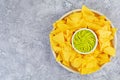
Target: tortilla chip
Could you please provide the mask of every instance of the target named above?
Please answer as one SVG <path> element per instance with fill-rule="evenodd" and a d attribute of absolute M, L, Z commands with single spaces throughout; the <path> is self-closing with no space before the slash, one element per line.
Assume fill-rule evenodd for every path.
<path fill-rule="evenodd" d="M 93 56 L 96 57 L 101 53 L 99 49 L 97 47 L 93 53 Z"/>
<path fill-rule="evenodd" d="M 100 51 L 103 51 L 103 49 L 109 46 L 111 46 L 111 42 L 110 41 L 106 41 L 104 42 L 100 43 L 102 42 L 98 43 L 100 44 Z"/>
<path fill-rule="evenodd" d="M 74 68 L 78 68 L 82 65 L 82 61 L 81 57 L 77 57 L 79 58 L 75 58 L 72 62 L 71 64 Z"/>
<path fill-rule="evenodd" d="M 110 58 L 108 54 L 102 53 L 100 54 L 99 54 L 98 58 L 97 56 L 98 64 L 101 66 L 106 63 L 110 61 Z"/>
<path fill-rule="evenodd" d="M 72 50 L 70 46 L 65 44 L 65 45 L 62 51 L 62 55 L 63 59 L 67 62 L 69 62 L 69 60 L 72 54 L 71 52 Z"/>
<path fill-rule="evenodd" d="M 66 23 L 62 21 L 64 20 L 61 20 L 57 21 L 55 24 L 54 22 L 54 26 L 53 24 L 54 28 L 58 30 L 63 32 L 64 31 L 71 28 L 70 27 L 70 26 L 66 24 L 64 24 Z"/>
<path fill-rule="evenodd" d="M 68 23 L 69 23 L 73 25 L 78 24 L 81 19 L 82 15 L 82 13 L 80 12 L 78 13 L 73 13 L 70 15 L 69 15 L 67 19 Z"/>
<path fill-rule="evenodd" d="M 109 46 L 104 49 L 104 53 L 108 54 L 112 56 L 115 56 L 115 49 L 113 47 Z"/>
<path fill-rule="evenodd" d="M 58 44 L 64 43 L 64 36 L 63 32 L 61 32 L 59 33 L 54 36 L 53 35 L 53 40 L 58 43 L 60 43 Z"/>
<path fill-rule="evenodd" d="M 61 62 L 63 60 L 61 55 L 59 54 L 58 53 L 56 60 L 56 61 Z"/>
<path fill-rule="evenodd" d="M 114 37 L 117 30 L 117 28 L 113 28 L 111 29 L 112 33 L 112 37 L 113 35 Z"/>
<path fill-rule="evenodd" d="M 82 14 L 85 15 L 83 14 L 93 16 L 96 15 L 89 9 L 85 6 L 83 4 L 82 9 Z"/>
<path fill-rule="evenodd" d="M 91 68 L 82 68 L 80 72 L 82 74 L 90 74 L 94 72 L 95 72 L 101 68 L 97 65 L 95 66 L 94 66 Z M 94 65 L 92 63 L 89 64 Z"/>
<path fill-rule="evenodd" d="M 91 56 L 87 57 L 86 57 L 83 64 L 82 65 L 81 72 L 80 70 L 81 74 L 89 74 L 94 72 L 100 69 L 100 66 L 98 66 L 98 62 L 97 59 L 92 56 L 90 57 Z"/>

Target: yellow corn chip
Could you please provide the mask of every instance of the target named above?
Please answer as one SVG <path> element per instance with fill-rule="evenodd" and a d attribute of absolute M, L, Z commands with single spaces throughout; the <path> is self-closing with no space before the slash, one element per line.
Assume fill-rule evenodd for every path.
<path fill-rule="evenodd" d="M 75 68 L 79 68 L 80 67 L 82 63 L 82 59 L 79 57 L 77 58 L 76 58 L 72 61 L 71 65 Z"/>
<path fill-rule="evenodd" d="M 116 28 L 112 28 L 112 36 L 115 36 L 115 34 L 117 30 Z"/>
<path fill-rule="evenodd" d="M 101 43 L 99 43 L 100 47 L 100 51 L 101 51 L 105 48 L 109 46 L 111 46 L 111 42 L 109 41 L 105 41 Z"/>
<path fill-rule="evenodd" d="M 59 62 L 62 61 L 62 58 L 60 54 L 58 54 L 56 60 L 57 61 Z"/>
<path fill-rule="evenodd" d="M 70 46 L 69 45 L 65 45 L 63 49 L 62 54 L 63 59 L 67 62 L 69 62 L 69 60 L 72 54 L 71 51 L 72 50 Z"/>
<path fill-rule="evenodd" d="M 76 27 L 76 25 L 77 27 L 81 19 L 82 15 L 82 13 L 80 12 L 78 13 L 72 13 L 69 17 L 68 15 L 67 22 L 68 24 L 72 24 L 71 25 Z"/>
<path fill-rule="evenodd" d="M 91 68 L 82 68 L 80 72 L 82 74 L 89 74 L 95 72 L 101 68 L 97 65 Z"/>
<path fill-rule="evenodd" d="M 98 64 L 102 66 L 104 64 L 110 61 L 110 56 L 109 58 L 108 54 L 102 53 L 100 54 L 99 54 L 98 58 L 97 56 Z"/>
<path fill-rule="evenodd" d="M 70 26 L 66 24 L 61 20 L 57 21 L 54 25 L 55 25 L 54 28 L 60 31 L 64 31 L 71 28 L 70 27 Z M 55 28 L 55 26 L 56 26 L 56 27 Z"/>
<path fill-rule="evenodd" d="M 58 44 L 64 43 L 64 36 L 63 32 L 61 32 L 59 33 L 54 36 L 53 35 L 53 40 L 58 43 L 60 43 Z"/>
<path fill-rule="evenodd" d="M 113 47 L 109 46 L 110 47 L 106 47 L 104 50 L 104 53 L 108 54 L 112 56 L 115 56 L 115 49 Z"/>

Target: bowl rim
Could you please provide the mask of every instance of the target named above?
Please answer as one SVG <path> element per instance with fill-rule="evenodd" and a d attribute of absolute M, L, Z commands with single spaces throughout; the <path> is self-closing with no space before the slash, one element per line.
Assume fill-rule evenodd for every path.
<path fill-rule="evenodd" d="M 81 54 L 89 54 L 93 52 L 96 48 L 98 44 L 98 39 L 96 34 L 93 30 L 86 28 L 82 28 L 76 31 L 75 32 L 72 37 L 72 46 L 75 51 Z M 82 31 L 83 30 L 87 30 L 91 32 L 95 37 L 95 41 L 96 39 L 95 44 L 93 48 L 93 49 L 88 52 L 82 52 L 76 49 L 74 45 L 73 41 L 75 34 L 76 34 L 80 31 Z"/>
<path fill-rule="evenodd" d="M 72 10 L 66 13 L 61 17 L 57 20 L 62 20 L 63 19 L 67 16 L 75 12 L 78 12 L 82 10 L 80 9 L 76 9 Z M 60 62 L 56 62 L 59 63 L 60 67 L 61 66 L 68 71 L 71 72 L 79 74 L 79 72 L 75 70 L 73 70 L 73 69 L 68 67 L 64 65 Z M 113 45 L 116 50 L 117 48 L 117 37 L 116 32 L 114 37 L 113 44 L 115 45 Z M 91 11 L 99 15 L 105 15 L 100 12 L 92 9 L 91 10 L 90 8 Z M 51 48 L 54 58 L 56 59 L 56 54 L 52 48 L 52 45 Z M 109 19 L 106 17 L 105 16 L 106 20 L 110 21 L 110 19 Z M 114 28 L 114 26 L 111 22 L 111 27 Z M 54 28 L 53 29 L 54 31 Z"/>

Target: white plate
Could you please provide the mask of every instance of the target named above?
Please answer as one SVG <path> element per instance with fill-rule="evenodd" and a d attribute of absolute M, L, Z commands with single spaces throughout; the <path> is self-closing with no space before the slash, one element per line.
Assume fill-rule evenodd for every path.
<path fill-rule="evenodd" d="M 61 20 L 69 15 L 74 12 L 78 12 L 82 10 L 80 9 L 77 9 L 70 11 L 63 15 L 59 20 Z M 58 62 L 62 67 L 71 72 L 75 73 L 79 73 L 79 72 L 72 69 L 68 67 L 67 67 L 61 63 L 59 62 Z M 117 38 L 116 33 L 113 41 L 114 46 L 115 50 L 117 46 L 116 47 L 117 42 Z M 91 9 L 91 11 L 99 15 L 103 15 L 103 14 L 97 11 Z M 53 54 L 56 60 L 56 55 L 53 49 L 51 48 Z M 111 22 L 111 26 L 114 28 L 113 24 Z M 109 20 L 110 21 L 107 17 L 106 16 L 106 20 Z"/>

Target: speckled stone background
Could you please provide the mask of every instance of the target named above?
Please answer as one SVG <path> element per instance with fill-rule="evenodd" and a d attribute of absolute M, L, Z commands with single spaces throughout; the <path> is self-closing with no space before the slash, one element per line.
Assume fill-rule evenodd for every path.
<path fill-rule="evenodd" d="M 0 80 L 120 80 L 120 48 L 120 35 L 120 30 L 119 32 L 120 24 L 120 0 L 0 0 Z M 92 9 L 102 12 L 104 14 L 113 22 L 114 26 L 118 28 L 117 37 L 117 53 L 115 58 L 113 58 L 111 62 L 103 66 L 103 68 L 97 72 L 89 75 L 81 75 L 72 73 L 68 71 L 63 68 L 57 63 L 56 62 L 53 56 L 50 48 L 49 39 L 49 34 L 52 29 L 52 23 L 58 19 L 64 14 L 69 11 L 74 9 L 81 8 L 82 5 L 85 5 Z"/>

